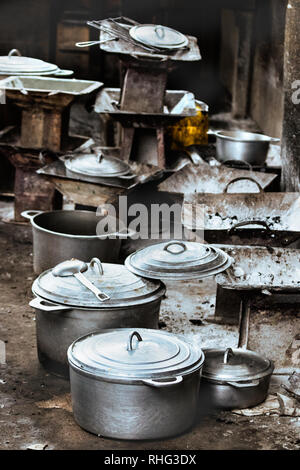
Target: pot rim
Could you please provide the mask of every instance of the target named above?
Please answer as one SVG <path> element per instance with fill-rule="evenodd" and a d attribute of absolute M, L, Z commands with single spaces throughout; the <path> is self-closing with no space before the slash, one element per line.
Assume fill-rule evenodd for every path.
<path fill-rule="evenodd" d="M 238 143 L 251 143 L 255 144 L 256 143 L 258 144 L 269 143 L 273 141 L 279 141 L 279 139 L 276 139 L 265 135 L 260 133 L 256 133 L 245 131 L 225 131 L 221 130 L 215 132 L 216 137 L 221 139 Z M 230 135 L 224 135 L 225 132 L 235 134 L 233 133 L 243 132 L 241 133 L 252 135 L 253 137 L 238 138 L 238 136 Z M 258 140 L 254 137 L 258 137 L 259 136 Z"/>
<path fill-rule="evenodd" d="M 85 213 L 91 213 L 97 215 L 93 211 L 83 210 L 64 210 L 42 211 L 38 211 L 30 210 L 22 213 L 21 215 L 26 212 L 30 213 L 37 212 L 34 216 L 29 216 L 29 215 L 25 218 L 29 218 L 32 226 L 37 230 L 43 232 L 48 233 L 52 235 L 64 237 L 65 238 L 89 240 L 118 240 L 124 237 L 130 237 L 134 233 L 128 230 L 126 234 L 121 232 L 112 232 L 108 234 L 98 235 L 85 235 L 67 234 L 53 231 L 40 226 L 36 223 L 34 219 L 41 215 L 47 214 L 60 213 L 72 212 Z M 116 238 L 110 238 L 114 236 Z"/>

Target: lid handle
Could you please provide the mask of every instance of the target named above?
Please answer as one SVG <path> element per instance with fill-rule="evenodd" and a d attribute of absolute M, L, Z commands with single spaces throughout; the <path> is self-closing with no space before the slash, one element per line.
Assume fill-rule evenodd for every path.
<path fill-rule="evenodd" d="M 229 358 L 233 356 L 234 356 L 234 354 L 231 348 L 227 348 L 224 354 L 223 362 L 224 364 L 228 364 Z"/>
<path fill-rule="evenodd" d="M 143 340 L 141 336 L 137 331 L 130 332 L 127 344 L 127 350 L 130 351 L 134 350 L 133 345 L 133 340 L 134 336 L 136 337 L 139 342 Z"/>
<path fill-rule="evenodd" d="M 182 242 L 175 241 L 171 241 L 165 245 L 164 250 L 172 254 L 176 254 L 174 255 L 180 254 L 187 250 L 187 249 L 186 245 Z M 183 249 L 179 251 L 175 251 L 169 250 L 169 247 L 173 245 L 177 245 L 181 247 Z"/>
<path fill-rule="evenodd" d="M 163 39 L 165 36 L 165 28 L 163 26 L 159 25 L 157 25 L 154 29 L 156 34 L 159 39 Z"/>
<path fill-rule="evenodd" d="M 100 275 L 103 275 L 104 273 L 104 271 L 103 266 L 101 262 L 98 258 L 95 257 L 91 259 L 90 263 L 90 267 L 94 268 L 95 265 L 97 265 L 99 272 Z"/>
<path fill-rule="evenodd" d="M 98 163 L 102 163 L 101 162 L 103 159 L 103 155 L 101 152 L 97 153 L 96 157 L 98 162 Z"/>
<path fill-rule="evenodd" d="M 19 50 L 17 49 L 13 49 L 8 53 L 8 57 L 10 57 L 14 55 L 21 56 L 21 54 Z"/>

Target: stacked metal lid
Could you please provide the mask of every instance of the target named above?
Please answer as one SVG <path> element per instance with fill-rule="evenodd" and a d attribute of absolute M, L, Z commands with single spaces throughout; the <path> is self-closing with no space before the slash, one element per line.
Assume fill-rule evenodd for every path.
<path fill-rule="evenodd" d="M 78 175 L 82 175 L 103 178 L 115 178 L 122 177 L 129 174 L 131 170 L 129 165 L 124 161 L 117 158 L 99 153 L 90 153 L 86 154 L 79 154 L 79 155 L 68 159 L 64 158 L 65 167 L 71 172 Z M 128 175 L 131 177 L 134 175 Z"/>
<path fill-rule="evenodd" d="M 12 49 L 7 56 L 0 56 L 0 75 L 48 75 L 59 74 L 60 72 L 64 75 L 70 75 L 74 72 L 70 71 L 61 71 L 57 65 L 46 62 L 42 60 L 28 57 L 23 57 L 17 49 Z"/>
<path fill-rule="evenodd" d="M 174 377 L 184 375 L 200 368 L 204 361 L 204 355 L 201 349 L 170 333 L 163 331 L 148 329 L 142 329 L 134 330 L 126 328 L 93 333 L 80 338 L 71 345 L 68 352 L 68 358 L 71 366 L 79 368 L 83 371 L 107 379 L 133 379 Z"/>
<path fill-rule="evenodd" d="M 203 370 L 203 376 L 206 380 L 225 382 L 232 381 L 236 382 L 252 380 L 261 378 L 271 373 L 274 367 L 270 360 L 250 350 L 239 348 L 222 348 L 218 349 L 205 349 L 205 362 Z"/>
<path fill-rule="evenodd" d="M 96 266 L 92 266 L 88 262 L 88 268 L 84 275 L 96 287 L 108 295 L 109 299 L 104 302 L 100 302 L 94 294 L 77 280 L 75 276 L 63 277 L 53 275 L 52 269 L 43 272 L 34 282 L 32 288 L 33 293 L 43 299 L 62 305 L 83 308 L 101 308 L 121 307 L 146 303 L 152 300 L 159 298 L 164 294 L 165 288 L 164 284 L 160 282 L 147 280 L 133 274 L 123 265 L 106 263 L 102 263 L 103 272 L 101 273 Z"/>
<path fill-rule="evenodd" d="M 148 24 L 143 24 L 132 27 L 129 32 L 130 36 L 136 41 L 147 46 L 152 46 L 157 48 L 166 49 L 176 49 L 184 47 L 188 44 L 188 38 L 183 34 L 171 28 L 164 26 L 160 25 Z"/>
<path fill-rule="evenodd" d="M 232 259 L 223 251 L 215 247 L 208 245 L 195 242 L 172 240 L 174 241 L 160 243 L 143 248 L 126 257 L 125 264 L 130 271 L 141 276 L 152 279 L 173 280 L 201 279 L 222 272 L 230 266 Z"/>

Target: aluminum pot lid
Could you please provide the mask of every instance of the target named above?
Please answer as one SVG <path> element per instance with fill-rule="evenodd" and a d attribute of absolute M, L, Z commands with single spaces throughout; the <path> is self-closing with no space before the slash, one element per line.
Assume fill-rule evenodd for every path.
<path fill-rule="evenodd" d="M 65 160 L 65 165 L 67 169 L 75 173 L 84 175 L 100 177 L 115 177 L 122 176 L 128 174 L 131 170 L 129 165 L 125 162 L 115 157 L 104 155 L 101 153 L 98 154 L 91 153 L 87 154 L 81 154 L 78 156 L 70 158 Z"/>
<path fill-rule="evenodd" d="M 102 378 L 129 379 L 169 377 L 186 374 L 201 367 L 204 361 L 204 355 L 201 349 L 170 333 L 157 330 L 140 328 L 136 329 L 125 328 L 92 333 L 76 340 L 70 347 L 68 353 L 69 363 L 79 368 L 84 372 L 90 373 Z"/>
<path fill-rule="evenodd" d="M 85 277 L 93 283 L 93 285 L 109 296 L 109 300 L 101 301 L 86 287 L 74 276 L 62 277 L 53 275 L 53 268 L 42 273 L 34 282 L 32 288 L 33 293 L 41 298 L 58 304 L 84 308 L 96 308 L 100 309 L 107 308 L 129 306 L 133 306 L 149 302 L 162 297 L 165 292 L 165 287 L 163 283 L 151 281 L 142 278 L 133 274 L 123 265 L 106 263 L 101 263 L 96 257 L 88 264 L 88 269 L 83 273 Z"/>
<path fill-rule="evenodd" d="M 23 57 L 18 50 L 14 49 L 9 52 L 8 56 L 0 56 L 0 72 L 10 75 L 19 74 L 25 74 L 27 73 L 32 74 L 55 73 L 60 69 L 54 64 L 48 63 L 42 60 L 28 57 Z"/>
<path fill-rule="evenodd" d="M 174 49 L 184 47 L 188 44 L 188 38 L 183 34 L 171 28 L 165 26 L 152 24 L 144 24 L 132 27 L 129 32 L 130 36 L 136 41 L 146 45 L 153 46 L 164 49 Z"/>
<path fill-rule="evenodd" d="M 269 374 L 273 371 L 273 365 L 271 361 L 255 352 L 246 349 L 238 348 L 222 348 L 218 349 L 205 349 L 205 363 L 203 369 L 203 377 L 213 380 L 220 381 L 245 381 L 263 377 Z"/>
<path fill-rule="evenodd" d="M 232 260 L 226 253 L 219 249 L 208 245 L 195 242 L 173 240 L 173 241 L 156 244 L 143 248 L 128 256 L 124 264 L 134 273 L 147 278 L 156 279 L 184 280 L 191 279 L 201 279 L 221 272 L 230 266 Z"/>

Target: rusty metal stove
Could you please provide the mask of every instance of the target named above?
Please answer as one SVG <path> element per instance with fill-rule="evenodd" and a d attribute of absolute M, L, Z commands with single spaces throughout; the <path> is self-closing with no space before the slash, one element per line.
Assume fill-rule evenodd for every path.
<path fill-rule="evenodd" d="M 181 62 L 201 60 L 201 57 L 196 38 L 187 35 L 187 45 L 181 48 L 167 51 L 140 44 L 133 40 L 129 33 L 129 29 L 140 24 L 128 18 L 120 17 L 99 21 L 89 21 L 89 25 L 100 30 L 100 47 L 103 51 L 119 55 L 122 72 L 122 82 L 118 100 L 115 104 L 118 113 L 110 114 L 112 118 L 118 120 L 122 126 L 121 146 L 123 150 L 121 157 L 126 160 L 132 158 L 140 161 L 141 155 L 147 153 L 154 155 L 149 163 L 156 164 L 160 167 L 164 168 L 166 164 L 165 157 L 164 129 L 174 122 L 174 118 L 169 119 L 169 114 L 164 112 L 167 77 L 169 71 Z M 133 147 L 140 137 L 144 142 L 147 141 L 146 145 L 136 156 Z M 106 113 L 100 104 L 98 108 L 98 113 Z"/>

